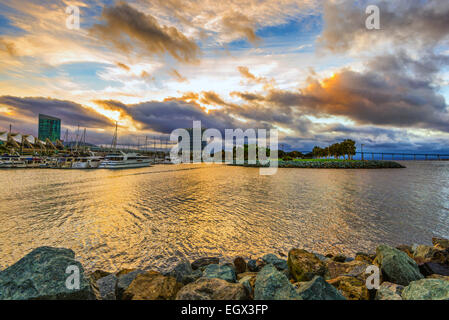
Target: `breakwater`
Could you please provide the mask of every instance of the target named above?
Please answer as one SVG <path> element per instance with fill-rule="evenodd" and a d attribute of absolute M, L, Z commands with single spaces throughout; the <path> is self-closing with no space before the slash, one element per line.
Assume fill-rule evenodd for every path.
<path fill-rule="evenodd" d="M 33 299 L 159 300 L 425 300 L 449 300 L 449 240 L 440 238 L 432 238 L 433 246 L 423 245 L 404 245 L 395 247 L 380 244 L 373 253 L 360 252 L 349 258 L 341 253 L 324 255 L 297 248 L 290 249 L 287 257 L 269 253 L 255 259 L 245 259 L 241 256 L 237 257 L 231 262 L 223 262 L 217 257 L 205 257 L 191 261 L 185 258 L 174 258 L 172 267 L 164 273 L 150 269 L 126 269 L 113 272 L 98 270 L 91 273 L 85 272 L 82 264 L 75 260 L 75 253 L 70 249 L 46 247 L 37 248 L 14 264 L 0 272 L 0 299 L 14 300 Z"/>
<path fill-rule="evenodd" d="M 297 160 L 288 161 L 278 160 L 278 168 L 305 168 L 328 169 L 379 169 L 406 168 L 405 166 L 396 162 L 392 161 L 368 160 L 364 161 L 358 160 L 311 160 L 310 161 L 304 160 L 297 161 Z M 233 165 L 248 167 L 268 167 L 269 164 L 262 165 L 261 163 L 251 164 L 246 163 L 241 165 L 237 164 L 230 164 Z"/>

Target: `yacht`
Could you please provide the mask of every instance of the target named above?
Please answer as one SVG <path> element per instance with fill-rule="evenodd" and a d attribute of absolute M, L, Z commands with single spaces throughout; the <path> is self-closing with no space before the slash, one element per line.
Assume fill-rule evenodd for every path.
<path fill-rule="evenodd" d="M 103 157 L 95 156 L 91 151 L 90 156 L 78 157 L 72 162 L 72 168 L 75 169 L 94 169 L 99 168 L 99 167 L 101 163 L 104 159 Z"/>
<path fill-rule="evenodd" d="M 135 168 L 148 167 L 151 165 L 151 161 L 149 157 L 141 155 L 137 153 L 125 153 L 121 151 L 111 154 L 107 155 L 104 160 L 100 164 L 99 168 L 110 169 Z"/>
<path fill-rule="evenodd" d="M 27 166 L 27 162 L 21 157 L 17 155 L 4 155 L 0 157 L 0 168 L 26 168 Z"/>

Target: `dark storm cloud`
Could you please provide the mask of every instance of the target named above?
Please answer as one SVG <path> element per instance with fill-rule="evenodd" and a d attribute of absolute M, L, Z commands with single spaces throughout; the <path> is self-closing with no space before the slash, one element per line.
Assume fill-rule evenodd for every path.
<path fill-rule="evenodd" d="M 95 24 L 91 29 L 91 33 L 107 43 L 122 51 L 127 53 L 141 49 L 143 54 L 156 54 L 161 55 L 168 53 L 179 61 L 190 62 L 197 60 L 200 50 L 197 44 L 193 41 L 187 38 L 184 34 L 174 27 L 161 26 L 153 16 L 144 14 L 125 3 L 121 3 L 113 7 L 105 7 L 102 14 L 104 24 Z"/>
<path fill-rule="evenodd" d="M 438 0 L 424 0 L 420 1 L 400 0 L 393 1 L 379 0 L 363 0 L 355 3 L 351 0 L 334 1 L 327 1 L 324 7 L 324 29 L 319 41 L 326 47 L 334 51 L 344 52 L 356 46 L 361 45 L 366 47 L 375 45 L 377 41 L 391 40 L 396 45 L 412 44 L 415 48 L 422 46 L 434 46 L 449 39 L 449 2 Z M 368 16 L 365 12 L 368 5 L 377 5 L 380 10 L 380 24 L 381 30 L 366 30 L 365 23 Z"/>
<path fill-rule="evenodd" d="M 126 105 L 116 101 L 96 101 L 96 103 L 106 108 L 120 111 L 124 116 L 128 116 L 142 125 L 144 130 L 150 129 L 162 133 L 170 133 L 174 130 L 180 128 L 191 128 L 194 121 L 201 121 L 204 128 L 215 128 L 221 130 L 228 128 L 238 128 L 242 124 L 229 116 L 221 110 L 210 110 L 208 114 L 200 107 L 193 103 L 188 103 L 184 101 L 172 99 L 164 102 L 153 101 L 145 102 L 133 105 Z"/>
<path fill-rule="evenodd" d="M 28 97 L 24 98 L 9 96 L 0 96 L 0 104 L 4 105 L 11 109 L 15 115 L 11 117 L 11 121 L 16 122 L 17 120 L 17 115 L 21 119 L 27 118 L 37 122 L 37 118 L 39 113 L 45 114 L 60 118 L 65 125 L 79 125 L 83 127 L 96 128 L 103 128 L 111 125 L 111 121 L 91 108 L 87 108 L 73 102 L 39 97 Z"/>
<path fill-rule="evenodd" d="M 367 63 L 365 71 L 361 72 L 344 69 L 338 72 L 332 77 L 321 81 L 310 79 L 306 87 L 297 91 L 272 90 L 266 95 L 259 94 L 258 96 L 243 94 L 239 96 L 244 99 L 248 97 L 247 101 L 249 105 L 259 105 L 272 106 L 272 112 L 282 113 L 286 115 L 291 114 L 286 109 L 294 110 L 301 115 L 312 115 L 320 117 L 343 116 L 353 120 L 359 124 L 371 124 L 385 126 L 432 129 L 449 133 L 449 115 L 446 102 L 443 96 L 437 92 L 438 88 L 435 84 L 437 71 L 448 62 L 448 56 L 427 55 L 418 60 L 412 59 L 404 53 L 378 57 Z M 266 114 L 267 121 L 273 115 Z"/>

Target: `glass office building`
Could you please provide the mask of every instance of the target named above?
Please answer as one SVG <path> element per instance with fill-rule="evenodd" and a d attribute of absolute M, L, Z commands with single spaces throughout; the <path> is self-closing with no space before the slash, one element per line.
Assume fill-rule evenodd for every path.
<path fill-rule="evenodd" d="M 61 120 L 57 118 L 41 114 L 39 114 L 39 125 L 38 136 L 39 140 L 44 141 L 48 138 L 50 141 L 55 142 L 56 140 L 60 140 L 61 136 Z"/>

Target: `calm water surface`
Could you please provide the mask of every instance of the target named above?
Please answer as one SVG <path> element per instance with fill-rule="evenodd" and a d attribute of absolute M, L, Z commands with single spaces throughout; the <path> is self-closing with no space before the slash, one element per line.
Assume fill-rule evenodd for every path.
<path fill-rule="evenodd" d="M 256 257 L 266 253 L 286 253 L 295 246 L 321 253 L 338 252 L 349 254 L 364 250 L 371 252 L 378 243 L 399 244 L 430 243 L 432 235 L 449 237 L 449 162 L 404 162 L 408 169 L 362 170 L 280 169 L 275 176 L 260 176 L 258 169 L 214 165 L 160 165 L 148 168 L 114 171 L 102 170 L 86 171 L 64 170 L 0 170 L 0 269 L 7 267 L 38 246 L 54 246 L 72 248 L 86 268 L 113 271 L 123 268 L 166 268 L 170 257 L 183 255 L 191 259 L 211 255 L 227 259 L 239 255 Z"/>

